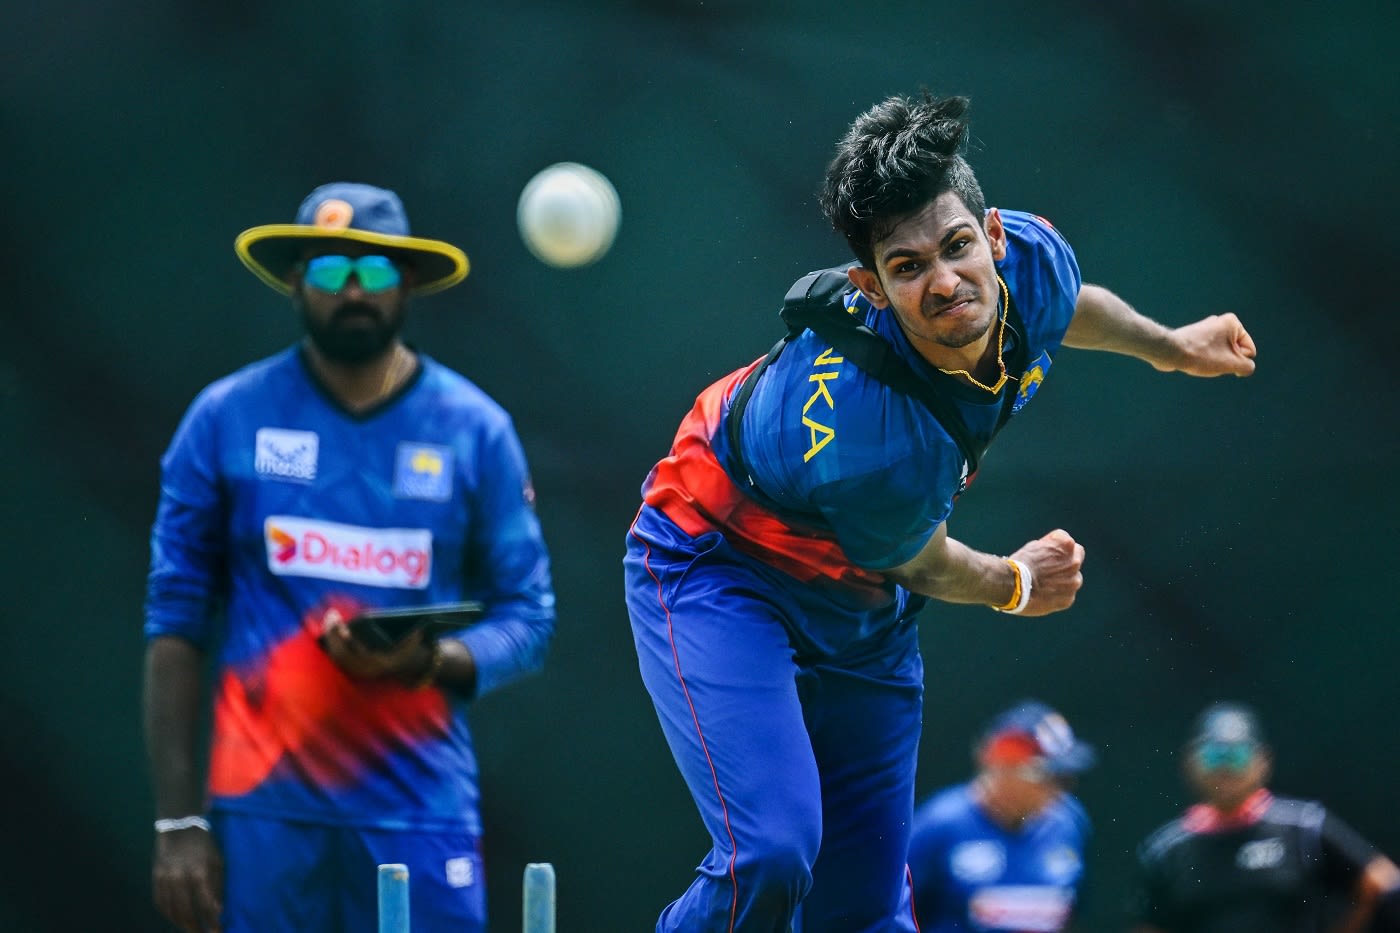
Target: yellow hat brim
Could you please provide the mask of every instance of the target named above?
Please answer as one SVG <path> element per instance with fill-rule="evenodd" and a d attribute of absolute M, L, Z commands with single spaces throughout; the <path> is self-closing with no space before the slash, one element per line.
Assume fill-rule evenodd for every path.
<path fill-rule="evenodd" d="M 235 240 L 235 252 L 244 265 L 267 285 L 284 294 L 291 294 L 292 290 L 288 277 L 294 266 L 304 258 L 308 250 L 318 245 L 348 241 L 382 248 L 390 257 L 403 262 L 414 270 L 411 294 L 424 295 L 442 291 L 462 281 L 470 270 L 468 258 L 462 250 L 446 242 L 418 237 L 384 234 L 352 228 L 331 229 L 302 224 L 273 224 L 254 227 L 240 233 Z"/>

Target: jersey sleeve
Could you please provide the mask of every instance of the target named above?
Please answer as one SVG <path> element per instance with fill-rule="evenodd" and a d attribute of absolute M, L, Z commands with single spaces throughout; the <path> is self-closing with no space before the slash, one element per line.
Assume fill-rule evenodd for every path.
<path fill-rule="evenodd" d="M 1008 211 L 1002 214 L 1008 237 L 1015 245 L 1016 264 L 1007 273 L 1032 346 L 1041 346 L 1053 353 L 1057 350 L 1073 316 L 1082 282 L 1082 276 L 1074 253 L 1067 240 L 1049 221 L 1037 215 Z"/>
<path fill-rule="evenodd" d="M 490 608 L 487 618 L 459 636 L 474 656 L 477 678 L 475 696 L 480 696 L 542 666 L 556 623 L 549 559 L 534 506 L 534 496 L 524 452 L 508 419 L 487 433 L 481 445 L 472 505 L 475 517 L 466 550 L 466 590 L 481 596 Z"/>
<path fill-rule="evenodd" d="M 1380 852 L 1352 828 L 1329 812 L 1323 816 L 1320 828 L 1319 852 L 1322 873 L 1329 885 L 1341 890 L 1349 889 L 1355 885 L 1368 865 Z"/>
<path fill-rule="evenodd" d="M 213 608 L 226 559 L 225 502 L 219 463 L 216 410 L 212 392 L 206 389 L 187 411 L 162 459 L 159 503 L 150 538 L 150 559 L 143 630 L 147 640 L 162 635 L 179 635 L 202 647 L 209 641 Z"/>
<path fill-rule="evenodd" d="M 1133 923 L 1166 930 L 1171 927 L 1171 915 L 1164 896 L 1166 884 L 1159 841 L 1160 833 L 1148 839 L 1139 850 L 1137 859 L 1135 883 L 1131 891 L 1128 907 L 1128 913 Z"/>

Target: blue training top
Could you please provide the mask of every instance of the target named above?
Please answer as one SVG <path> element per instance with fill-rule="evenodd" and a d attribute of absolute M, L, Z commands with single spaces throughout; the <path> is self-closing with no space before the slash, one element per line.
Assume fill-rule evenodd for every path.
<path fill-rule="evenodd" d="M 892 390 L 834 352 L 810 329 L 792 341 L 760 379 L 744 415 L 742 461 L 771 506 L 746 495 L 729 474 L 725 422 L 734 393 L 756 363 L 726 376 L 702 392 L 678 431 L 670 454 L 653 469 L 642 487 L 645 506 L 635 528 L 672 547 L 678 530 L 693 538 L 718 530 L 741 552 L 778 571 L 809 609 L 832 609 L 847 616 L 840 641 L 914 612 L 924 603 L 888 581 L 882 573 L 915 557 L 950 514 L 954 500 L 971 479 L 957 444 L 921 401 Z M 1071 248 L 1047 220 L 1024 212 L 1002 211 L 1008 254 L 995 265 L 1019 311 L 1026 333 L 1006 337 L 1027 342 L 1027 368 L 1001 390 L 1017 393 L 1013 413 L 1025 406 L 1046 377 L 1074 311 L 1082 279 Z M 891 308 L 875 308 L 854 287 L 845 295 L 846 306 L 891 344 L 910 366 L 955 402 L 972 436 L 983 442 L 991 436 L 1001 412 L 1002 398 L 964 384 L 929 365 L 908 342 Z M 811 632 L 818 643 L 828 641 L 821 632 Z M 649 509 L 662 513 L 670 522 L 659 520 Z"/>
<path fill-rule="evenodd" d="M 315 380 L 295 347 L 213 383 L 191 404 L 162 462 L 161 500 L 152 533 L 145 636 L 176 635 L 217 653 L 209 787 L 213 808 L 344 825 L 480 832 L 476 760 L 464 713 L 467 700 L 448 691 L 352 680 L 337 668 L 316 642 L 327 623 L 368 609 L 482 600 L 489 608 L 484 621 L 458 635 L 476 659 L 478 696 L 540 666 L 554 630 L 554 596 L 524 455 L 508 414 L 471 382 L 424 355 L 416 378 L 385 403 L 358 416 L 347 411 Z"/>
<path fill-rule="evenodd" d="M 975 800 L 972 783 L 950 787 L 916 809 L 908 856 L 916 915 L 923 933 L 964 933 L 968 931 L 1035 931 L 1045 933 L 1062 930 L 1070 917 L 1084 874 L 1084 852 L 1090 832 L 1089 818 L 1076 798 L 1065 793 L 1015 832 L 993 821 Z"/>

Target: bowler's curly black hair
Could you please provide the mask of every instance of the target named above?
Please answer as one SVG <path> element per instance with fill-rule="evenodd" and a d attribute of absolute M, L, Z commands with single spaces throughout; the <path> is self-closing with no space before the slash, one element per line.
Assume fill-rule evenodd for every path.
<path fill-rule="evenodd" d="M 821 208 L 836 230 L 845 236 L 857 258 L 870 269 L 874 265 L 873 245 L 889 232 L 899 219 L 919 209 L 946 191 L 953 191 L 979 221 L 985 210 L 985 199 L 973 171 L 961 153 L 967 143 L 969 99 L 959 96 L 939 98 L 925 90 L 921 99 L 892 96 L 859 116 L 839 144 L 826 172 L 819 198 Z"/>

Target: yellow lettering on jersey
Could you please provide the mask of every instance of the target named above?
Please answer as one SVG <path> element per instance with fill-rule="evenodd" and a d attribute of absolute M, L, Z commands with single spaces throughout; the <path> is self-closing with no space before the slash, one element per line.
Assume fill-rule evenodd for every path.
<path fill-rule="evenodd" d="M 834 400 L 826 388 L 825 383 L 830 380 L 836 378 L 839 374 L 835 371 L 824 373 L 814 373 L 809 376 L 809 382 L 817 382 L 817 389 L 803 407 L 803 415 L 807 413 L 815 401 L 820 397 L 825 399 L 828 408 L 834 410 Z"/>
<path fill-rule="evenodd" d="M 838 377 L 839 373 L 833 369 L 828 371 L 811 373 L 808 378 L 808 382 L 816 384 L 816 389 L 803 406 L 802 413 L 802 424 L 809 429 L 810 445 L 804 456 L 804 462 L 808 462 L 834 438 L 836 430 L 809 417 L 809 412 L 818 399 L 823 399 L 827 410 L 834 412 L 835 402 L 825 383 Z M 843 357 L 833 355 L 834 348 L 826 348 L 814 361 L 813 366 L 838 366 L 845 361 Z"/>
<path fill-rule="evenodd" d="M 804 462 L 808 461 L 833 439 L 835 433 L 834 429 L 820 424 L 805 416 L 802 420 L 803 425 L 809 428 L 811 443 L 809 450 L 804 454 Z"/>

